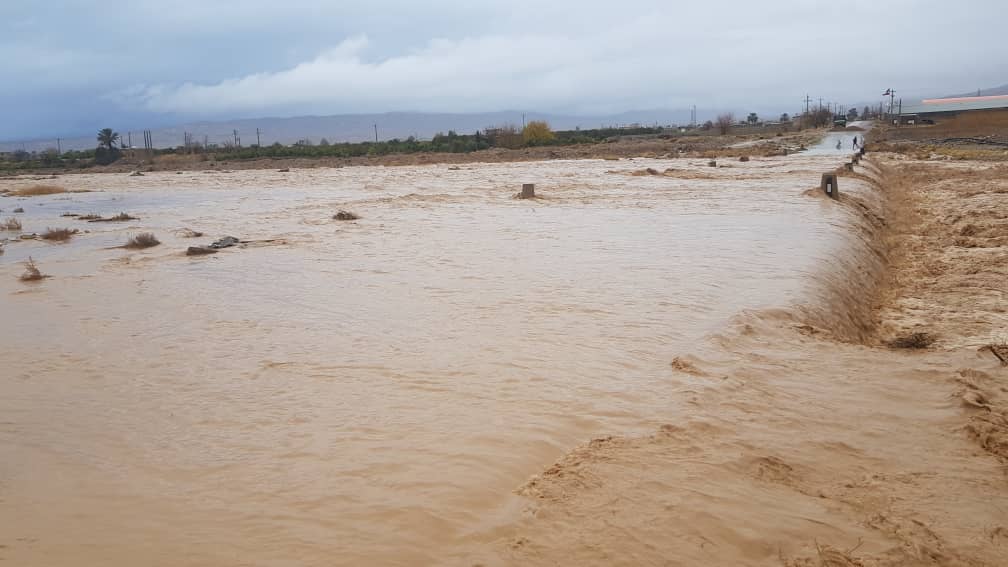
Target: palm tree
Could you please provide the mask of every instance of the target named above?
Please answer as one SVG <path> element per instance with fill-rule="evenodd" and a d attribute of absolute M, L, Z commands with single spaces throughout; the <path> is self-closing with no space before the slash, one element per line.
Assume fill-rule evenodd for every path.
<path fill-rule="evenodd" d="M 97 140 L 101 146 L 107 147 L 109 150 L 113 150 L 113 145 L 119 138 L 119 134 L 110 128 L 105 128 L 100 130 L 97 136 Z"/>

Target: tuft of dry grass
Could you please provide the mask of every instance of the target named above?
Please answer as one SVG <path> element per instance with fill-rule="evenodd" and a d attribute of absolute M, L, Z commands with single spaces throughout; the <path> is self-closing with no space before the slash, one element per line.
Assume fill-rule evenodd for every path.
<path fill-rule="evenodd" d="M 359 219 L 360 217 L 354 213 L 343 210 L 339 210 L 333 217 L 333 219 L 343 221 L 350 221 Z"/>
<path fill-rule="evenodd" d="M 93 213 L 82 215 L 78 215 L 76 219 L 81 220 L 89 221 L 98 220 L 102 218 L 100 215 Z"/>
<path fill-rule="evenodd" d="M 25 262 L 25 272 L 18 278 L 22 281 L 38 281 L 50 277 L 50 276 L 41 273 L 41 272 L 31 257 Z"/>
<path fill-rule="evenodd" d="M 24 213 L 24 209 L 22 207 L 18 207 L 13 210 L 13 213 Z"/>
<path fill-rule="evenodd" d="M 72 213 L 66 212 L 61 214 L 61 217 L 79 217 L 80 215 L 76 213 Z"/>
<path fill-rule="evenodd" d="M 143 249 L 159 245 L 160 242 L 153 233 L 141 233 L 130 237 L 127 242 L 123 247 L 129 249 Z"/>
<path fill-rule="evenodd" d="M 46 232 L 41 235 L 42 239 L 46 240 L 62 242 L 68 241 L 72 236 L 78 232 L 78 230 L 66 228 L 57 229 L 47 228 Z"/>
<path fill-rule="evenodd" d="M 18 219 L 13 217 L 9 217 L 2 223 L 0 223 L 0 228 L 9 231 L 20 231 L 22 228 L 22 224 Z"/>
<path fill-rule="evenodd" d="M 62 187 L 53 185 L 40 185 L 20 188 L 13 191 L 14 194 L 20 196 L 36 196 L 66 193 L 66 189 Z"/>
<path fill-rule="evenodd" d="M 925 349 L 929 347 L 935 342 L 936 338 L 931 334 L 924 332 L 916 332 L 896 337 L 886 342 L 886 345 L 892 348 L 907 349 Z"/>
<path fill-rule="evenodd" d="M 139 218 L 131 216 L 124 212 L 122 212 L 117 215 L 111 217 L 105 218 L 100 217 L 96 219 L 89 220 L 89 222 L 118 222 L 135 220 L 139 220 Z"/>

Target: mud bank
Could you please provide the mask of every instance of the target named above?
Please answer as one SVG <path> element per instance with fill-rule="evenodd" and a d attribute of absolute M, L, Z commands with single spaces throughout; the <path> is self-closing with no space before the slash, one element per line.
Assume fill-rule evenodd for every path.
<path fill-rule="evenodd" d="M 710 340 L 717 348 L 675 358 L 679 395 L 688 401 L 690 412 L 659 427 L 650 436 L 600 436 L 566 454 L 516 490 L 527 500 L 524 518 L 502 529 L 496 551 L 472 553 L 481 563 L 536 565 L 1008 565 L 1008 486 L 1006 482 L 1008 370 L 995 354 L 1008 329 L 1005 195 L 1008 183 L 1003 166 L 904 161 L 895 156 L 876 157 L 856 174 L 876 183 L 875 195 L 848 196 L 843 204 L 854 215 L 847 250 L 813 276 L 823 292 L 817 300 L 794 309 L 748 312 Z M 914 330 L 935 334 L 938 345 L 920 352 L 885 348 L 888 339 Z"/>

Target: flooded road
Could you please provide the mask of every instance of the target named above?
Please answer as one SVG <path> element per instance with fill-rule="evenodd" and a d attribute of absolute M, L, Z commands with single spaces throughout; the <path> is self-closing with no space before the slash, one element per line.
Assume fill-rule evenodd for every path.
<path fill-rule="evenodd" d="M 597 434 L 644 432 L 689 409 L 672 359 L 714 348 L 705 339 L 743 310 L 783 307 L 816 300 L 813 274 L 849 240 L 848 216 L 831 202 L 803 194 L 841 159 L 827 152 L 706 167 L 706 160 L 626 160 L 298 170 L 67 176 L 52 182 L 86 193 L 0 198 L 1 219 L 18 206 L 25 233 L 66 226 L 85 230 L 63 245 L 34 240 L 7 243 L 0 266 L 0 557 L 15 565 L 247 565 L 432 564 L 465 560 L 469 552 L 496 541 L 524 504 L 514 489 L 573 446 Z M 185 257 L 185 248 L 227 235 L 261 242 L 200 258 Z M 131 233 L 155 233 L 163 244 L 140 252 L 118 249 Z M 122 210 L 140 218 L 126 223 L 85 223 L 62 213 L 110 215 Z M 17 280 L 29 255 L 50 278 L 32 285 Z M 511 199 L 523 182 L 534 182 L 541 199 Z M 338 222 L 330 218 L 340 208 L 360 214 L 358 222 Z M 183 227 L 206 233 L 201 239 L 181 238 Z M 636 175 L 650 166 L 665 175 Z"/>

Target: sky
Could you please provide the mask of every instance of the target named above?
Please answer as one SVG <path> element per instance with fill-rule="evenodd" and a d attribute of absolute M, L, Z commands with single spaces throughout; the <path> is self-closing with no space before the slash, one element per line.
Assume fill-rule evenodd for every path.
<path fill-rule="evenodd" d="M 199 120 L 407 111 L 430 112 L 480 112 L 520 110 L 591 116 L 654 108 L 753 111 L 764 113 L 795 112 L 806 97 L 847 104 L 881 100 L 881 93 L 889 87 L 906 100 L 964 92 L 1008 83 L 1008 47 L 1002 27 L 1008 12 L 1006 0 L 931 1 L 927 0 L 855 0 L 824 2 L 812 0 L 716 0 L 681 2 L 670 0 L 506 0 L 373 0 L 365 3 L 316 0 L 129 0 L 125 2 L 78 0 L 2 1 L 0 11 L 0 141 L 86 134 L 106 126 L 121 130 L 159 127 Z"/>

